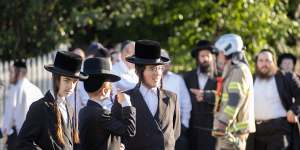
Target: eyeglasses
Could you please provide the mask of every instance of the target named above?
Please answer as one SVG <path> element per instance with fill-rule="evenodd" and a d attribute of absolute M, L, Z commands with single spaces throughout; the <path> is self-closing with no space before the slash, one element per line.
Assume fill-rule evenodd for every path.
<path fill-rule="evenodd" d="M 163 71 L 164 70 L 164 66 L 160 65 L 156 65 L 158 66 L 148 66 L 144 69 L 152 72 Z"/>

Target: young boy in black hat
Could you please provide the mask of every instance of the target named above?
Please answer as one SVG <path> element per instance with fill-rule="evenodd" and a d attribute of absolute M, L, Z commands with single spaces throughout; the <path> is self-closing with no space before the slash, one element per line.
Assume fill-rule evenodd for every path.
<path fill-rule="evenodd" d="M 69 150 L 73 149 L 73 144 L 79 142 L 77 130 L 73 126 L 74 124 L 72 119 L 73 111 L 68 103 L 67 104 L 66 97 L 68 96 L 73 92 L 76 85 L 78 81 L 78 79 L 82 80 L 87 79 L 88 76 L 80 72 L 82 60 L 79 56 L 70 52 L 63 51 L 59 51 L 56 55 L 55 60 L 53 65 L 46 65 L 45 68 L 48 71 L 52 73 L 53 83 L 53 88 L 48 91 L 45 96 L 31 105 L 27 114 L 25 122 L 24 122 L 17 139 L 17 150 L 23 150 L 36 149 L 38 147 L 44 150 Z"/>
<path fill-rule="evenodd" d="M 179 103 L 176 94 L 162 89 L 161 83 L 163 72 L 163 64 L 168 63 L 169 59 L 161 56 L 161 50 L 159 42 L 148 40 L 140 40 L 136 42 L 135 49 L 135 54 L 132 56 L 127 58 L 127 61 L 135 64 L 136 72 L 139 78 L 139 82 L 136 87 L 126 92 L 130 96 L 132 104 L 136 109 L 136 135 L 132 138 L 128 138 L 124 141 L 126 149 L 131 150 L 174 150 L 176 141 L 180 134 L 181 125 L 180 120 Z"/>
<path fill-rule="evenodd" d="M 96 57 L 87 59 L 84 64 L 84 72 L 89 74 L 89 78 L 84 82 L 84 87 L 90 97 L 88 101 L 86 106 L 80 110 L 79 115 L 79 127 L 81 146 L 82 150 L 120 150 L 121 144 L 121 137 L 134 136 L 135 134 L 135 108 L 131 106 L 129 96 L 122 93 L 118 93 L 114 102 L 110 97 L 111 89 L 111 82 L 115 82 L 121 80 L 118 76 L 111 74 L 111 63 L 109 58 L 102 58 Z"/>

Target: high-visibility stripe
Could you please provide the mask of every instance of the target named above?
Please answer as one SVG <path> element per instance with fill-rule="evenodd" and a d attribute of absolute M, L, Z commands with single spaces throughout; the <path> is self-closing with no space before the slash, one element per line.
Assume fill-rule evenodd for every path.
<path fill-rule="evenodd" d="M 246 129 L 247 129 L 248 125 L 248 123 L 246 122 L 237 122 L 239 123 L 235 123 L 231 126 L 233 127 L 228 128 L 227 131 L 231 132 L 235 132 L 242 131 Z"/>
<path fill-rule="evenodd" d="M 236 108 L 228 105 L 224 108 L 224 112 L 227 116 L 228 114 L 228 118 L 229 116 L 230 118 L 234 116 Z"/>
<path fill-rule="evenodd" d="M 229 98 L 228 93 L 224 92 L 222 94 L 222 102 L 226 103 L 227 102 Z"/>
<path fill-rule="evenodd" d="M 238 82 L 230 82 L 228 86 L 228 90 L 241 90 L 241 84 Z"/>

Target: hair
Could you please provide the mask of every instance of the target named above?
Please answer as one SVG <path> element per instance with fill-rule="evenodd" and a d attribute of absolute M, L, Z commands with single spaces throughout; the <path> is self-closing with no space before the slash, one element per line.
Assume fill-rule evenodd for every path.
<path fill-rule="evenodd" d="M 256 75 L 261 77 L 262 78 L 268 78 L 275 74 L 278 69 L 277 66 L 276 61 L 276 57 L 274 52 L 269 49 L 262 49 L 255 57 L 255 73 Z M 260 54 L 264 53 L 265 52 L 270 53 L 272 56 L 273 64 L 271 65 L 271 69 L 269 73 L 265 75 L 260 72 L 257 66 L 257 64 L 258 58 Z"/>
<path fill-rule="evenodd" d="M 52 74 L 53 80 L 53 86 L 54 102 L 53 109 L 56 116 L 56 120 L 55 129 L 57 138 L 60 144 L 64 145 L 63 129 L 62 124 L 61 112 L 59 110 L 57 102 L 57 96 L 59 89 L 59 85 L 61 81 L 61 75 L 59 75 L 54 73 Z M 73 139 L 74 143 L 79 143 L 79 135 L 77 129 L 77 125 L 76 121 L 77 121 L 75 118 L 75 123 L 72 130 L 73 130 Z"/>
<path fill-rule="evenodd" d="M 63 145 L 64 143 L 63 132 L 62 125 L 61 112 L 59 110 L 57 102 L 57 95 L 59 90 L 59 86 L 61 78 L 61 75 L 55 74 L 54 73 L 52 74 L 53 78 L 53 84 L 54 104 L 53 106 L 54 112 L 56 115 L 56 120 L 55 129 L 57 138 L 59 142 L 59 143 Z"/>
<path fill-rule="evenodd" d="M 277 63 L 276 59 L 276 55 L 272 50 L 268 49 L 263 49 L 259 51 L 255 56 L 255 63 L 257 63 L 258 57 L 261 53 L 267 52 L 272 54 L 272 59 L 275 65 L 277 66 L 276 61 Z"/>

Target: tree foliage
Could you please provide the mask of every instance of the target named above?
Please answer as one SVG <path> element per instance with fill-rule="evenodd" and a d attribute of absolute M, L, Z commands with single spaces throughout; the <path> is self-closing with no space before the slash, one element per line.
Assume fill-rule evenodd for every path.
<path fill-rule="evenodd" d="M 4 0 L 0 2 L 0 7 L 2 11 L 0 14 L 0 55 L 1 59 L 12 59 L 22 57 L 29 57 L 41 54 L 53 50 L 59 43 L 69 43 L 74 47 L 80 47 L 85 48 L 91 41 L 98 40 L 106 45 L 113 44 L 128 39 L 134 40 L 147 38 L 160 41 L 163 47 L 169 51 L 173 57 L 173 62 L 177 67 L 177 71 L 192 68 L 191 62 L 190 51 L 199 39 L 207 39 L 213 41 L 222 34 L 227 33 L 236 33 L 241 35 L 247 48 L 247 55 L 250 60 L 256 52 L 262 48 L 271 48 L 277 52 L 292 51 L 295 47 L 300 34 L 299 23 L 297 12 L 299 0 L 183 0 L 121 0 L 115 1 L 105 0 L 101 1 L 93 0 L 30 0 L 26 1 L 12 0 Z"/>

